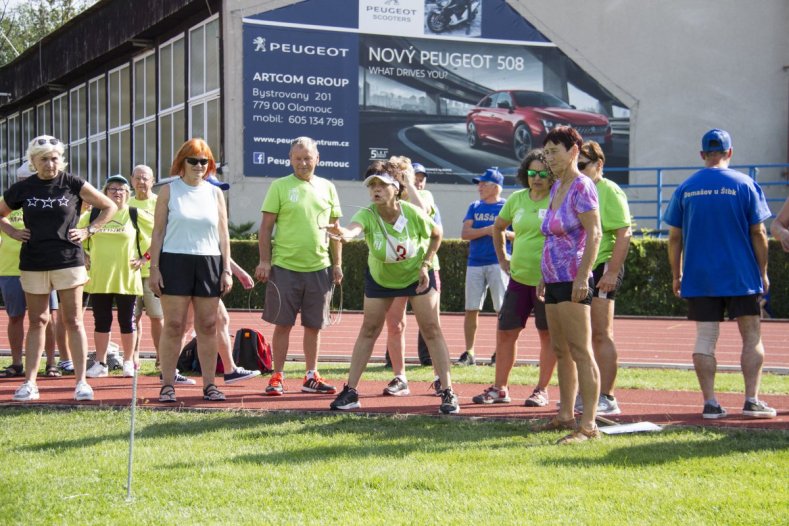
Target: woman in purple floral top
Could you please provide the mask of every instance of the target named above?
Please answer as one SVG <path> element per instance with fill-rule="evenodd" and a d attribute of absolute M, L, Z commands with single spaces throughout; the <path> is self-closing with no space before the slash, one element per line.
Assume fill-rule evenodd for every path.
<path fill-rule="evenodd" d="M 579 133 L 571 127 L 561 126 L 553 129 L 544 139 L 544 153 L 547 164 L 557 179 L 551 190 L 551 203 L 542 224 L 542 232 L 546 237 L 541 266 L 543 279 L 538 286 L 538 295 L 544 297 L 548 324 L 553 349 L 557 356 L 561 405 L 558 415 L 540 429 L 546 430 L 571 429 L 572 433 L 561 439 L 559 443 L 572 443 L 600 437 L 600 433 L 595 424 L 596 411 L 600 388 L 599 373 L 592 351 L 591 332 L 592 267 L 597 255 L 602 233 L 598 209 L 598 195 L 593 182 L 578 171 L 577 161 L 583 141 Z M 573 412 L 576 392 L 579 388 L 584 409 L 577 429 Z"/>

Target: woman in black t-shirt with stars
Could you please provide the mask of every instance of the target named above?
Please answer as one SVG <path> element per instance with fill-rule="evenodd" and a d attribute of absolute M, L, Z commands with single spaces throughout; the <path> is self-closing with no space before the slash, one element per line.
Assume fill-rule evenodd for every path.
<path fill-rule="evenodd" d="M 0 222 L 0 227 L 7 234 L 23 243 L 20 254 L 20 280 L 27 302 L 29 325 L 25 343 L 25 358 L 26 382 L 13 394 L 14 401 L 31 401 L 39 398 L 36 377 L 44 344 L 45 329 L 49 320 L 49 293 L 53 288 L 59 292 L 61 315 L 67 331 L 68 344 L 72 350 L 76 384 L 75 400 L 93 400 L 93 391 L 85 380 L 85 364 L 87 352 L 87 338 L 82 319 L 82 300 L 83 286 L 88 280 L 81 243 L 109 221 L 116 211 L 116 206 L 110 199 L 80 177 L 65 173 L 64 144 L 56 138 L 44 134 L 32 140 L 27 148 L 27 159 L 34 172 L 32 176 L 9 187 L 0 202 L 0 217 L 4 218 L 14 210 L 22 208 L 25 228 L 18 231 L 6 221 Z M 76 228 L 83 201 L 101 210 L 99 216 L 86 228 Z"/>

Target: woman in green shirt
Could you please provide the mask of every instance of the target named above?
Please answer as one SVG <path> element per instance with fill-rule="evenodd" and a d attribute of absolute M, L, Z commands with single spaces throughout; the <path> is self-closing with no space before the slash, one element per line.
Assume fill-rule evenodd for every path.
<path fill-rule="evenodd" d="M 493 243 L 501 268 L 511 276 L 498 317 L 496 344 L 495 383 L 471 400 L 478 404 L 509 403 L 508 384 L 509 376 L 517 357 L 517 341 L 530 315 L 534 313 L 535 326 L 540 340 L 539 378 L 537 387 L 524 403 L 529 407 L 542 407 L 547 405 L 549 400 L 547 387 L 556 364 L 556 357 L 551 348 L 544 303 L 537 298 L 536 289 L 542 276 L 540 266 L 545 238 L 540 228 L 549 204 L 550 189 L 555 180 L 545 163 L 542 149 L 534 149 L 529 152 L 520 165 L 517 176 L 524 188 L 508 197 L 493 226 Z M 505 230 L 511 226 L 515 234 L 512 256 L 508 257 L 505 248 Z"/>
<path fill-rule="evenodd" d="M 90 294 L 95 326 L 94 337 L 96 349 L 95 363 L 85 372 L 91 378 L 108 376 L 106 360 L 112 322 L 113 303 L 117 306 L 117 319 L 120 329 L 123 354 L 123 376 L 134 377 L 134 330 L 133 315 L 136 298 L 143 293 L 140 268 L 146 261 L 144 256 L 150 242 L 139 234 L 139 227 L 133 224 L 129 206 L 130 188 L 127 180 L 122 175 L 113 175 L 107 179 L 103 191 L 116 205 L 118 211 L 114 217 L 93 235 L 83 242 L 86 254 L 89 258 L 89 281 L 84 290 Z M 147 223 L 145 231 L 151 231 L 152 223 L 150 214 L 138 214 L 137 221 Z M 77 227 L 90 225 L 90 212 L 84 212 Z"/>
<path fill-rule="evenodd" d="M 347 229 L 336 225 L 329 228 L 329 233 L 343 240 L 351 239 L 364 232 L 368 248 L 368 266 L 365 279 L 364 319 L 353 350 L 347 385 L 329 407 L 336 410 L 347 410 L 361 407 L 356 388 L 372 353 L 374 345 L 385 324 L 387 310 L 395 299 L 401 297 L 409 297 L 418 324 L 428 344 L 433 362 L 442 384 L 440 413 L 447 414 L 460 413 L 458 399 L 451 387 L 449 352 L 441 330 L 437 307 L 438 297 L 433 262 L 442 238 L 442 230 L 422 209 L 400 199 L 403 187 L 397 179 L 387 173 L 379 173 L 368 176 L 363 183 L 369 188 L 372 206 L 357 211 Z"/>

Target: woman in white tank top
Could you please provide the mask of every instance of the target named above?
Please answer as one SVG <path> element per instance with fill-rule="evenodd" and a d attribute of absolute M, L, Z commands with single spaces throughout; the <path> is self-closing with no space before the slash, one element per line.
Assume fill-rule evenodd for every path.
<path fill-rule="evenodd" d="M 224 198 L 220 189 L 207 182 L 206 178 L 216 172 L 216 166 L 210 148 L 202 139 L 190 139 L 179 150 L 173 162 L 170 174 L 181 176 L 161 190 L 156 205 L 153 234 L 150 251 L 151 259 L 150 289 L 160 298 L 165 319 L 159 346 L 160 361 L 163 383 L 159 400 L 163 402 L 175 402 L 174 376 L 189 307 L 194 307 L 198 354 L 202 368 L 204 400 L 219 401 L 226 399 L 214 384 L 217 349 L 216 320 L 219 297 L 229 292 L 232 282 L 227 214 Z"/>

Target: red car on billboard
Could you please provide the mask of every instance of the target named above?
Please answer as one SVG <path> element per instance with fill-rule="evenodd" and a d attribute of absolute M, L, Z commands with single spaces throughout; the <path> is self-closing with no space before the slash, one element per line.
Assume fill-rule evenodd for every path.
<path fill-rule="evenodd" d="M 473 108 L 467 113 L 466 128 L 469 145 L 473 148 L 479 148 L 485 143 L 509 149 L 514 157 L 521 161 L 532 148 L 541 147 L 543 139 L 549 130 L 558 125 L 569 125 L 577 129 L 585 140 L 596 140 L 607 152 L 611 149 L 612 133 L 608 118 L 601 114 L 578 110 L 556 96 L 542 92 L 522 90 L 500 90 L 487 95 Z"/>

